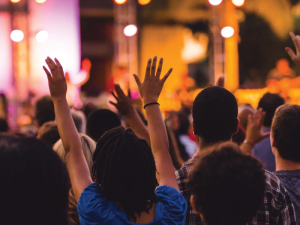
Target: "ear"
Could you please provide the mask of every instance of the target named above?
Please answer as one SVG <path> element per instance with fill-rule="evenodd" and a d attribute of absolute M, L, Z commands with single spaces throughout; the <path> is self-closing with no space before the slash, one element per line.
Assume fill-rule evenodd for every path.
<path fill-rule="evenodd" d="M 274 139 L 273 137 L 271 140 L 271 147 L 277 148 L 277 144 L 275 140 Z"/>
<path fill-rule="evenodd" d="M 236 123 L 234 129 L 233 134 L 235 134 L 239 131 L 239 127 L 240 121 L 238 117 L 236 120 Z"/>
<path fill-rule="evenodd" d="M 194 120 L 192 123 L 193 128 L 193 132 L 197 137 L 198 133 L 198 130 L 196 126 L 195 125 Z"/>
<path fill-rule="evenodd" d="M 202 214 L 201 210 L 198 210 L 195 206 L 194 197 L 195 196 L 191 195 L 190 202 L 193 209 L 196 213 L 197 214 L 201 216 L 202 218 Z"/>

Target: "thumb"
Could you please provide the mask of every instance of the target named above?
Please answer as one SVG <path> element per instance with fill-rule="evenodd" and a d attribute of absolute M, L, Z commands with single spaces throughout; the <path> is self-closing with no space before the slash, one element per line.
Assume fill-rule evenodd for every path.
<path fill-rule="evenodd" d="M 136 74 L 133 74 L 133 75 L 138 86 L 139 89 L 141 85 L 141 82 L 139 78 Z"/>

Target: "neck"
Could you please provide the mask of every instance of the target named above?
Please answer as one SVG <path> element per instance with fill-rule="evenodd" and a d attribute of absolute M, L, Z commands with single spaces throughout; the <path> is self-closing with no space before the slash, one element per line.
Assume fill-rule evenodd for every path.
<path fill-rule="evenodd" d="M 197 136 L 198 142 L 198 147 L 199 145 L 198 152 L 207 147 L 209 147 L 222 142 L 227 142 L 225 141 L 221 141 L 214 143 L 208 143 L 204 141 L 201 137 Z M 231 141 L 231 139 L 230 139 L 226 141 Z"/>
<path fill-rule="evenodd" d="M 281 158 L 277 150 L 275 153 L 276 170 L 277 171 L 287 171 L 300 170 L 300 162 L 295 162 Z"/>

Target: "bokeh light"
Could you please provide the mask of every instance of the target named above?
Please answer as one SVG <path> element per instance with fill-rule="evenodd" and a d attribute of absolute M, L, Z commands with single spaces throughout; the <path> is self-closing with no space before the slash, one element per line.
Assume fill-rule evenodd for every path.
<path fill-rule="evenodd" d="M 35 0 L 37 4 L 38 3 L 41 4 L 46 2 L 48 0 Z"/>
<path fill-rule="evenodd" d="M 144 5 L 145 5 L 151 2 L 151 0 L 138 0 L 139 4 Z"/>
<path fill-rule="evenodd" d="M 224 38 L 228 38 L 232 37 L 234 33 L 234 29 L 232 27 L 228 26 L 226 27 L 225 27 L 221 30 L 221 34 Z"/>
<path fill-rule="evenodd" d="M 10 34 L 11 39 L 15 42 L 18 42 L 22 41 L 24 37 L 24 33 L 20 30 L 14 30 L 11 32 L 11 36 Z"/>
<path fill-rule="evenodd" d="M 125 27 L 123 31 L 125 35 L 126 36 L 130 37 L 135 35 L 137 33 L 137 29 L 136 25 L 129 25 Z"/>
<path fill-rule="evenodd" d="M 47 40 L 49 36 L 47 31 L 43 30 L 41 31 L 39 31 L 36 35 L 36 41 L 40 43 L 47 41 Z"/>
<path fill-rule="evenodd" d="M 244 5 L 245 1 L 246 0 L 232 0 L 232 2 L 235 6 L 239 7 Z"/>
<path fill-rule="evenodd" d="M 222 0 L 209 0 L 209 3 L 212 5 L 216 6 L 221 4 L 222 2 Z"/>
<path fill-rule="evenodd" d="M 113 0 L 115 1 L 115 3 L 119 4 L 123 4 L 128 0 Z"/>
<path fill-rule="evenodd" d="M 11 0 L 12 3 L 17 3 L 21 1 L 22 0 Z"/>

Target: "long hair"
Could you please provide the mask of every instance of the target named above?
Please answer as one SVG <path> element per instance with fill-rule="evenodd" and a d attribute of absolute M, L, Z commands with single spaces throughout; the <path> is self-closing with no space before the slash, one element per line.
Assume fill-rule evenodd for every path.
<path fill-rule="evenodd" d="M 125 129 L 122 127 L 118 127 L 107 132 L 101 137 L 97 145 L 93 158 L 93 163 L 92 174 L 93 178 L 100 190 L 108 200 L 116 203 L 127 215 L 131 219 L 136 220 L 136 215 L 140 216 L 140 212 L 147 212 L 157 200 L 155 193 L 155 189 L 158 185 L 156 178 L 156 170 L 154 158 L 152 154 L 151 149 L 145 140 L 140 139 L 129 129 Z"/>

